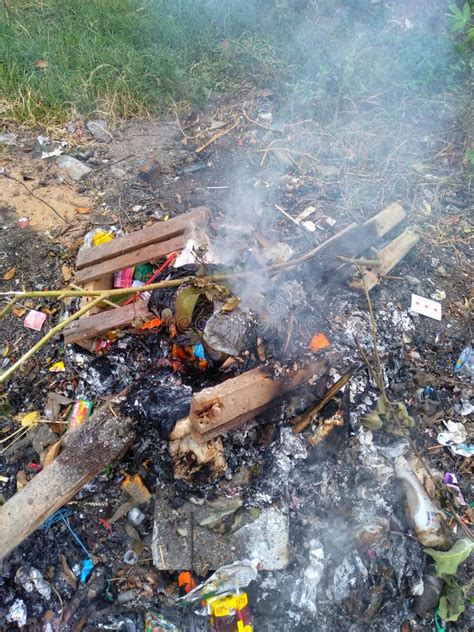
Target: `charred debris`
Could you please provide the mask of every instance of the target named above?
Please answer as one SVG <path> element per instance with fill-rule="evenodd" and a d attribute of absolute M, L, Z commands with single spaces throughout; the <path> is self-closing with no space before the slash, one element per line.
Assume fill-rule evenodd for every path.
<path fill-rule="evenodd" d="M 41 408 L 23 415 L 19 433 L 14 429 L 1 441 L 6 481 L 11 476 L 16 490 L 0 508 L 1 611 L 10 629 L 35 619 L 40 629 L 144 629 L 156 613 L 155 630 L 205 630 L 207 624 L 198 609 L 178 607 L 178 572 L 188 572 L 196 580 L 242 560 L 258 559 L 258 578 L 248 591 L 258 630 L 272 630 L 285 617 L 282 629 L 311 629 L 325 618 L 330 629 L 428 630 L 433 617 L 458 618 L 465 606 L 467 584 L 453 575 L 471 551 L 470 510 L 453 475 L 431 462 L 438 445 L 421 432 L 420 416 L 430 425 L 439 422 L 437 399 L 444 391 L 418 376 L 414 378 L 402 363 L 434 302 L 423 298 L 421 310 L 407 303 L 410 292 L 393 297 L 387 278 L 382 302 L 374 314 L 370 292 L 418 244 L 418 230 L 407 224 L 406 212 L 396 201 L 365 222 L 339 223 L 327 216 L 322 230 L 315 230 L 308 209 L 280 234 L 274 229 L 270 238 L 246 225 L 227 224 L 205 206 L 123 236 L 95 230 L 77 256 L 75 285 L 61 294 L 66 306 L 63 316 L 64 360 L 74 379 L 61 379 L 63 364 Z M 462 422 L 471 403 L 463 390 L 453 427 L 461 436 L 445 440 L 461 471 L 469 472 L 457 447 L 470 451 Z M 25 468 L 16 473 L 7 458 L 20 448 Z M 460 389 L 469 387 L 469 357 L 457 377 Z M 14 375 L 9 400 L 21 397 L 21 381 Z"/>

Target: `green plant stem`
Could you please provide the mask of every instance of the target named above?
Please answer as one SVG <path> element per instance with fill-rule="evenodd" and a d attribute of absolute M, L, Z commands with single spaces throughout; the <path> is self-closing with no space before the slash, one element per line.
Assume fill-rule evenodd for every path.
<path fill-rule="evenodd" d="M 16 298 L 12 298 L 5 306 L 0 312 L 0 319 L 2 318 L 9 313 L 17 301 L 17 299 Z"/>
<path fill-rule="evenodd" d="M 102 301 L 102 297 L 98 297 L 66 319 L 62 321 L 54 327 L 46 334 L 18 360 L 2 374 L 0 376 L 0 384 L 4 382 L 30 358 L 38 351 L 52 338 L 70 323 L 79 318 Z"/>

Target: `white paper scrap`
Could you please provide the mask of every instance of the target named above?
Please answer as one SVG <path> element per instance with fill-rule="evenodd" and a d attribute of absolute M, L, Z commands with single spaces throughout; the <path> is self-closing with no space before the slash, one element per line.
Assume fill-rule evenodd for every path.
<path fill-rule="evenodd" d="M 428 317 L 441 321 L 442 315 L 442 308 L 441 303 L 412 293 L 411 298 L 411 311 L 415 312 Z"/>

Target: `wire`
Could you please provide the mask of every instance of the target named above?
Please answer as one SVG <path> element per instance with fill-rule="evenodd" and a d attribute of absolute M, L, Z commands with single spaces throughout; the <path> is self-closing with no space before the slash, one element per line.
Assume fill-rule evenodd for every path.
<path fill-rule="evenodd" d="M 53 514 L 42 524 L 40 528 L 44 530 L 48 530 L 52 526 L 62 521 L 66 526 L 70 533 L 89 558 L 93 557 L 90 552 L 70 525 L 69 518 L 74 512 L 70 509 L 65 509 L 60 509 Z"/>

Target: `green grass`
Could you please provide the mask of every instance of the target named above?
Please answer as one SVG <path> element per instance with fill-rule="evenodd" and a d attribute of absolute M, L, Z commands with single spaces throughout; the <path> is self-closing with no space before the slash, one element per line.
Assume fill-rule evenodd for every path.
<path fill-rule="evenodd" d="M 226 91 L 243 81 L 297 95 L 298 101 L 320 111 L 322 100 L 329 111 L 343 94 L 349 94 L 352 99 L 390 89 L 435 90 L 446 80 L 454 62 L 447 62 L 450 43 L 441 23 L 439 34 L 431 29 L 389 33 L 379 28 L 385 16 L 383 6 L 378 4 L 369 16 L 364 3 L 354 0 L 342 2 L 346 12 L 337 12 L 335 1 L 305 4 L 289 0 L 0 0 L 0 116 L 7 122 L 60 124 L 75 110 L 85 116 L 96 113 L 109 118 L 148 114 L 165 110 L 175 101 L 203 105 L 213 90 Z M 46 68 L 34 68 L 37 60 L 48 62 Z"/>

